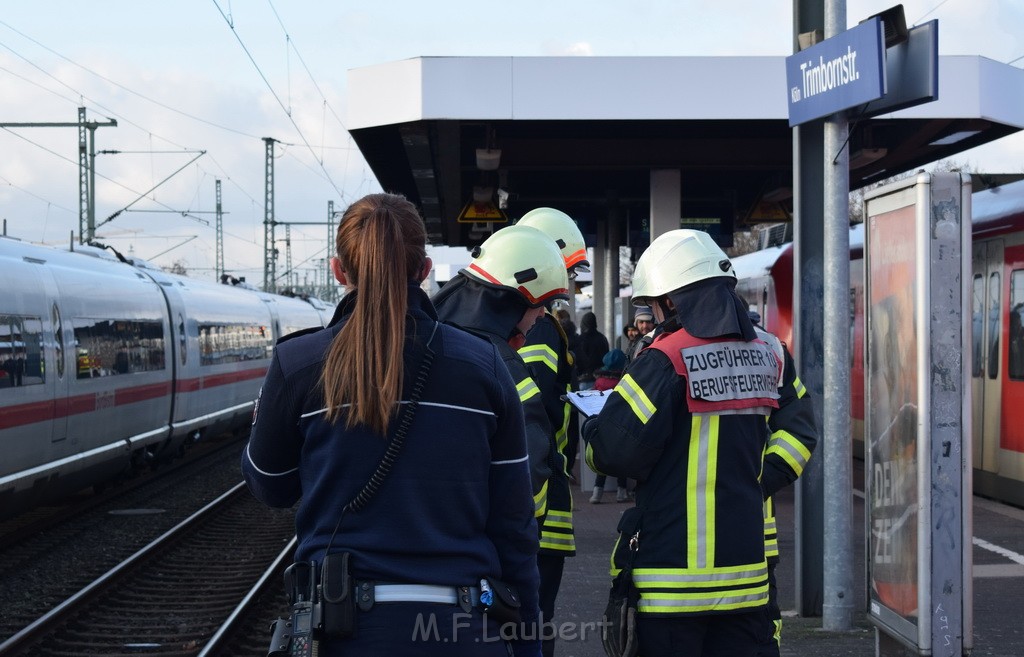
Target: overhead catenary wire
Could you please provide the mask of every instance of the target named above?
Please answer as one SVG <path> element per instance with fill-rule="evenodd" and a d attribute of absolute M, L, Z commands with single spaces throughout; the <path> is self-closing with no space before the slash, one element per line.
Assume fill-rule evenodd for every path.
<path fill-rule="evenodd" d="M 274 98 L 285 113 L 303 143 L 317 161 L 326 176 L 328 181 L 342 200 L 344 202 L 347 197 L 335 183 L 321 160 L 317 156 L 301 128 L 297 124 L 289 109 L 285 104 L 264 73 L 234 26 L 233 22 L 220 6 L 217 0 L 211 0 L 224 19 L 241 47 Z"/>

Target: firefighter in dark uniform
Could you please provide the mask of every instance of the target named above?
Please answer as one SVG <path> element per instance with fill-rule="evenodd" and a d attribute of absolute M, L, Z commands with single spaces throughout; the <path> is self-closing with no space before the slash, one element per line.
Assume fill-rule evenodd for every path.
<path fill-rule="evenodd" d="M 765 453 L 761 480 L 765 502 L 765 551 L 768 565 L 769 583 L 769 601 L 766 611 L 768 619 L 757 657 L 779 657 L 782 623 L 775 574 L 776 567 L 779 561 L 779 551 L 775 511 L 772 497 L 782 489 L 794 482 L 803 472 L 818 442 L 818 433 L 811 396 L 798 377 L 793 358 L 783 342 L 760 326 L 760 316 L 752 311 L 749 316 L 760 339 L 771 346 L 784 361 L 783 379 L 779 391 L 779 408 L 770 415 L 768 423 L 771 434 Z"/>
<path fill-rule="evenodd" d="M 541 391 L 542 400 L 554 433 L 555 448 L 553 452 L 552 475 L 548 490 L 548 506 L 541 530 L 538 564 L 540 575 L 540 606 L 544 621 L 551 621 L 555 610 L 555 602 L 563 574 L 565 558 L 576 555 L 572 511 L 572 501 L 568 468 L 569 429 L 571 416 L 570 406 L 563 398 L 573 384 L 573 356 L 569 351 L 567 338 L 558 320 L 549 310 L 526 335 L 526 342 L 519 352 Z M 562 254 L 569 280 L 575 279 L 578 271 L 589 271 L 585 240 L 572 217 L 556 209 L 543 207 L 527 212 L 516 225 L 536 228 L 555 241 Z M 554 655 L 554 637 L 543 640 L 544 657 Z"/>
<path fill-rule="evenodd" d="M 441 320 L 488 340 L 498 349 L 516 385 L 524 411 L 536 516 L 541 524 L 547 511 L 549 483 L 556 462 L 552 428 L 544 406 L 540 389 L 517 351 L 525 342 L 525 336 L 546 310 L 546 306 L 557 299 L 568 299 L 568 280 L 559 248 L 543 233 L 527 226 L 510 226 L 496 232 L 474 251 L 474 260 L 468 267 L 459 271 L 432 299 Z"/>
<path fill-rule="evenodd" d="M 613 575 L 626 568 L 635 593 L 635 624 L 613 622 L 622 616 L 610 608 L 604 642 L 611 653 L 636 651 L 647 657 L 684 654 L 690 657 L 755 657 L 764 628 L 769 589 L 764 537 L 763 502 L 760 474 L 769 436 L 767 418 L 777 408 L 783 364 L 772 348 L 758 337 L 735 290 L 736 277 L 729 259 L 706 232 L 682 229 L 665 233 L 652 242 L 637 263 L 633 279 L 634 304 L 650 305 L 661 328 L 655 341 L 630 364 L 600 414 L 583 424 L 588 463 L 598 472 L 637 479 L 636 507 L 623 514 L 613 555 Z"/>

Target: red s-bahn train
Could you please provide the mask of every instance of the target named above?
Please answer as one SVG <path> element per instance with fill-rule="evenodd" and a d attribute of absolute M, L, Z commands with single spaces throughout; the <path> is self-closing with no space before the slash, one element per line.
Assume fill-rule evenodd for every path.
<path fill-rule="evenodd" d="M 972 278 L 971 312 L 972 436 L 973 483 L 975 493 L 1024 507 L 1024 294 L 1024 180 L 972 193 Z M 761 316 L 763 325 L 789 344 L 793 344 L 793 244 L 786 244 L 732 259 L 739 279 L 737 290 Z M 851 328 L 851 434 L 855 454 L 863 455 L 865 368 L 863 225 L 851 227 L 850 280 L 855 321 Z"/>
<path fill-rule="evenodd" d="M 221 284 L 170 274 L 139 260 L 122 260 L 103 249 L 85 246 L 69 251 L 0 237 L 0 516 L 5 516 L 177 454 L 187 442 L 208 434 L 247 427 L 276 339 L 295 330 L 327 324 L 334 307 L 317 300 L 269 294 L 240 286 Z"/>

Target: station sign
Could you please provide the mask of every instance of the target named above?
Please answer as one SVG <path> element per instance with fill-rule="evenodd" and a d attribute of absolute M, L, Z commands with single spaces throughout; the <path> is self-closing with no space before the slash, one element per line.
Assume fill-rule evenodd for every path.
<path fill-rule="evenodd" d="M 786 71 L 788 94 L 789 127 L 795 126 L 882 98 L 886 92 L 884 30 L 881 19 L 875 17 L 856 26 L 786 58 Z"/>

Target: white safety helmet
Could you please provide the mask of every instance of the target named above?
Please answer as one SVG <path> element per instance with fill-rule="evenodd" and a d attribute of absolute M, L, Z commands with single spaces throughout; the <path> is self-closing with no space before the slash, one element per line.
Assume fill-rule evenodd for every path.
<path fill-rule="evenodd" d="M 718 277 L 733 279 L 737 278 L 729 258 L 706 232 L 688 229 L 677 229 L 665 233 L 656 238 L 640 257 L 634 270 L 632 304 L 637 305 L 650 305 L 650 301 L 673 291 L 703 280 Z"/>
<path fill-rule="evenodd" d="M 530 226 L 543 232 L 556 242 L 564 259 L 566 270 L 570 271 L 577 270 L 590 272 L 590 264 L 587 257 L 585 240 L 575 221 L 567 214 L 557 209 L 546 207 L 541 207 L 530 211 L 523 215 L 516 225 Z"/>
<path fill-rule="evenodd" d="M 497 231 L 472 252 L 474 259 L 464 271 L 468 275 L 479 280 L 513 289 L 519 292 L 531 307 L 545 306 L 555 299 L 568 299 L 568 278 L 561 253 L 555 243 L 543 232 L 527 226 L 513 225 Z"/>

